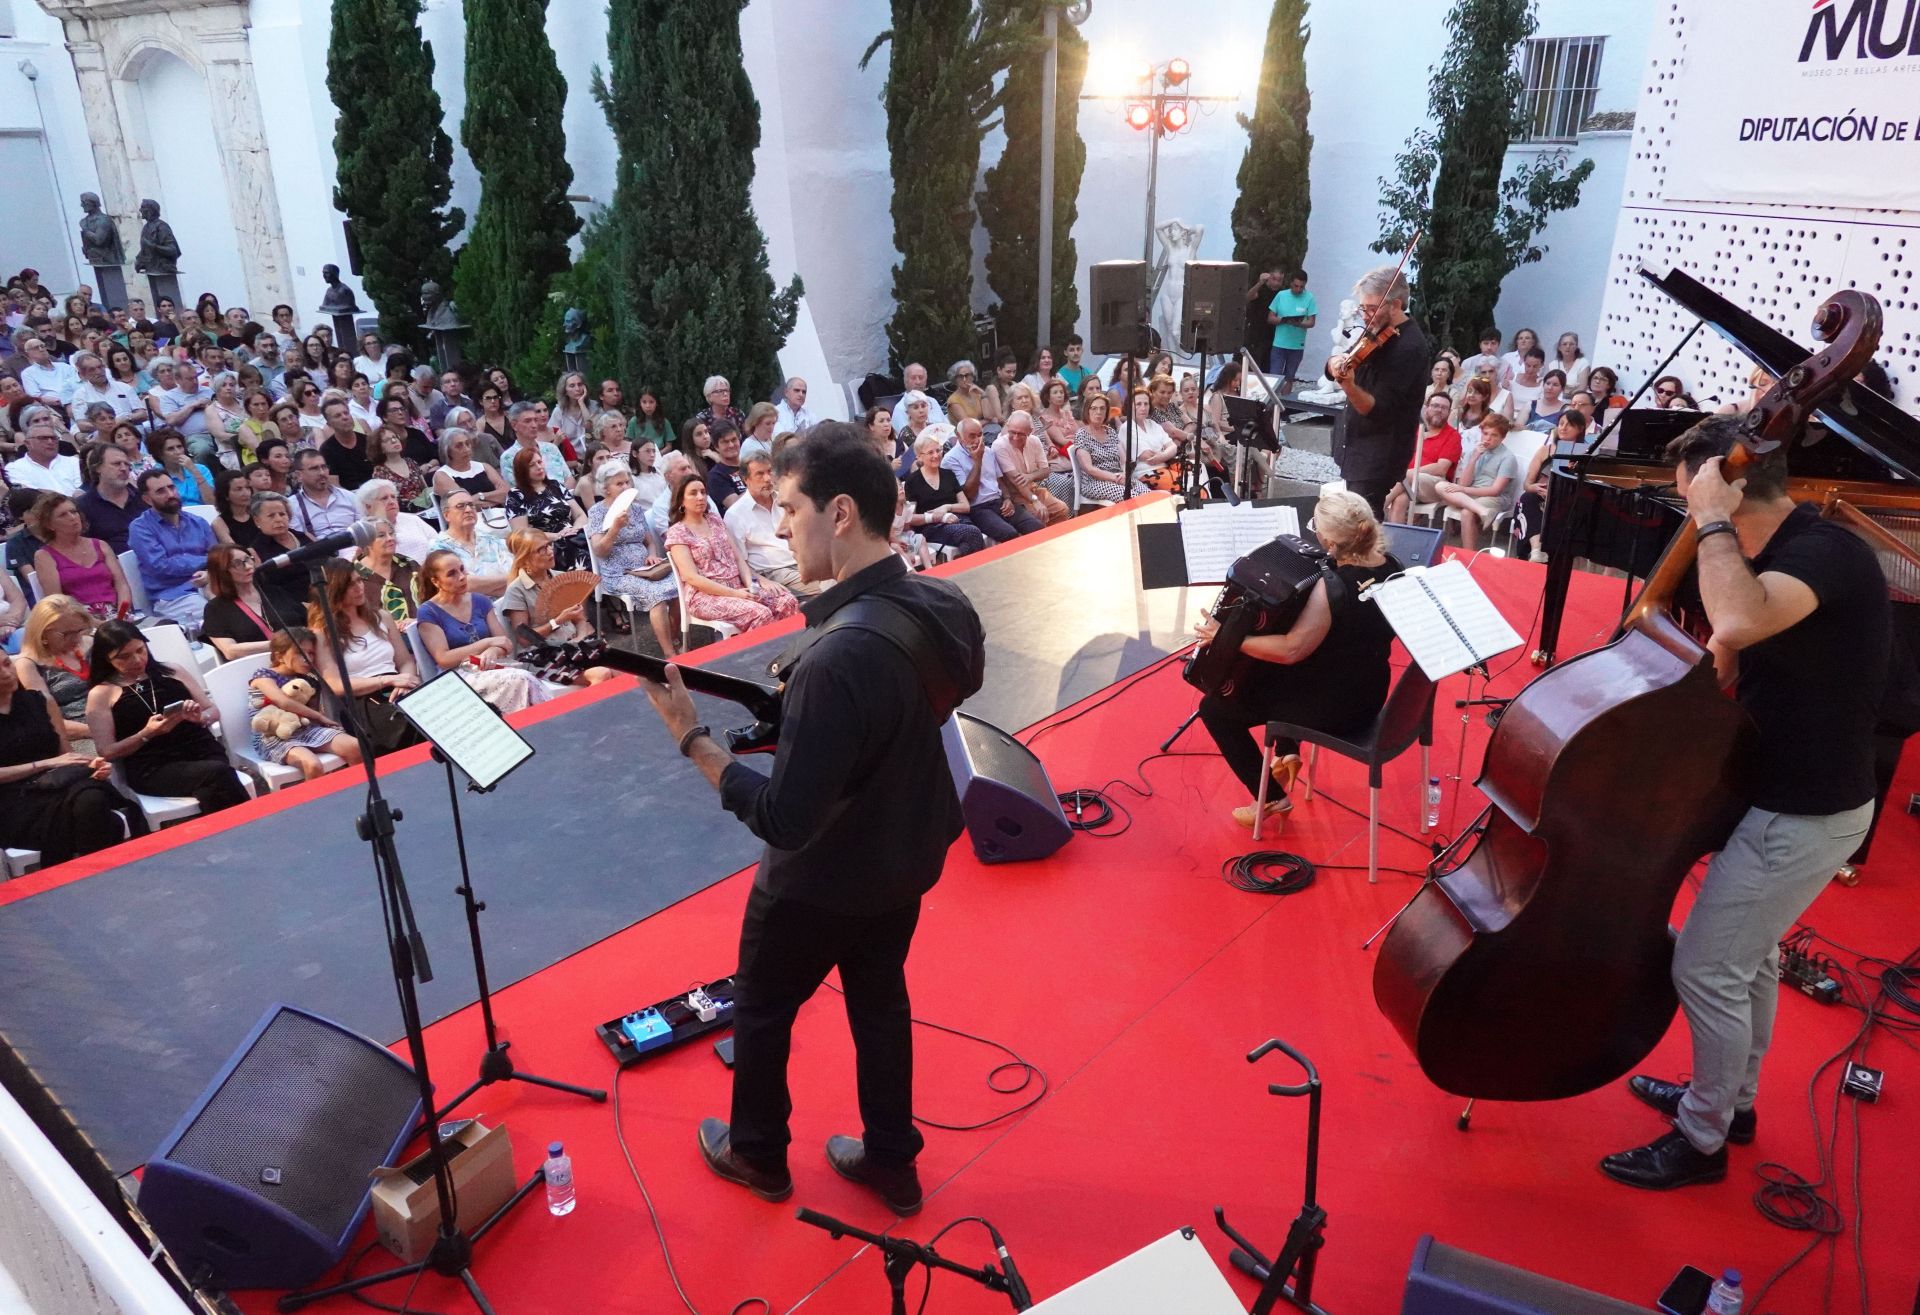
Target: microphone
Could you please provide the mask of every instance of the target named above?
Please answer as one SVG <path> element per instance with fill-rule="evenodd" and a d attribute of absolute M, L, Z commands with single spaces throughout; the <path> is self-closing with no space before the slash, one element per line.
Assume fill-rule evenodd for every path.
<path fill-rule="evenodd" d="M 993 1240 L 1006 1282 L 1009 1297 L 1016 1310 L 1026 1310 L 1034 1303 L 1017 1269 L 1004 1239 L 994 1229 Z"/>
<path fill-rule="evenodd" d="M 335 555 L 342 549 L 351 547 L 357 549 L 367 547 L 377 534 L 376 527 L 371 520 L 362 519 L 354 521 L 346 531 L 330 535 L 263 561 L 259 569 L 275 569 Z"/>

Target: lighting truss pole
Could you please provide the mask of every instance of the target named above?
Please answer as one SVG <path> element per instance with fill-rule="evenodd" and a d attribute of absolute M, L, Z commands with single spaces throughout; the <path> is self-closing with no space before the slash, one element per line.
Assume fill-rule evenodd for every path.
<path fill-rule="evenodd" d="M 1186 132 L 1193 124 L 1193 105 L 1238 103 L 1239 96 L 1198 96 L 1187 89 L 1192 73 L 1186 60 L 1176 58 L 1159 65 L 1144 64 L 1137 77 L 1135 89 L 1125 93 L 1083 93 L 1081 100 L 1125 102 L 1125 120 L 1130 127 L 1147 135 L 1148 152 L 1143 243 L 1143 261 L 1152 266 L 1157 194 L 1157 166 L 1160 139 Z"/>

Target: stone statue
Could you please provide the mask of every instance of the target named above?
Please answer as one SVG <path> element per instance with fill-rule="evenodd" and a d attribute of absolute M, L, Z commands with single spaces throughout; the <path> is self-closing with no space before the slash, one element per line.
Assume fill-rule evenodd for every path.
<path fill-rule="evenodd" d="M 467 327 L 459 318 L 457 306 L 436 281 L 429 280 L 422 284 L 421 295 L 422 312 L 425 317 L 421 327 L 435 333 L 457 330 Z"/>
<path fill-rule="evenodd" d="M 564 311 L 562 331 L 565 339 L 562 350 L 568 354 L 583 354 L 592 350 L 593 338 L 585 312 L 577 306 Z"/>
<path fill-rule="evenodd" d="M 321 269 L 326 288 L 320 303 L 320 311 L 326 315 L 355 314 L 361 310 L 352 291 L 341 282 L 339 267 L 333 264 L 327 264 Z"/>
<path fill-rule="evenodd" d="M 126 262 L 122 240 L 112 219 L 103 212 L 101 201 L 97 194 L 86 192 L 79 197 L 84 216 L 79 225 L 82 252 L 86 263 L 92 266 L 119 266 Z"/>
<path fill-rule="evenodd" d="M 1152 305 L 1151 322 L 1162 346 L 1176 352 L 1182 340 L 1181 327 L 1186 262 L 1196 259 L 1205 230 L 1204 225 L 1189 225 L 1177 218 L 1158 223 L 1155 230 L 1161 245 L 1157 261 L 1157 290 Z"/>
<path fill-rule="evenodd" d="M 135 262 L 135 271 L 151 274 L 171 275 L 177 273 L 177 263 L 182 251 L 171 228 L 161 217 L 158 203 L 148 198 L 140 203 L 139 212 L 144 222 L 141 234 L 140 247 Z"/>

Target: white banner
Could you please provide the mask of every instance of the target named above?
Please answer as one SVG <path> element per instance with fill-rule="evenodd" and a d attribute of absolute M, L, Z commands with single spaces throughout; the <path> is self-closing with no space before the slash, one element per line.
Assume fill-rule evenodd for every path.
<path fill-rule="evenodd" d="M 1667 167 L 1661 191 L 1669 199 L 1920 210 L 1920 0 L 1716 0 L 1692 6 L 1686 38 L 1686 62 L 1673 90 L 1677 110 L 1673 140 L 1661 149 Z"/>

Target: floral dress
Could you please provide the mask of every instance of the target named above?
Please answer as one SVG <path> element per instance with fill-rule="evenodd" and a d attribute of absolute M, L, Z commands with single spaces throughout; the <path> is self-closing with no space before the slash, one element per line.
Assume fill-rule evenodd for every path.
<path fill-rule="evenodd" d="M 693 618 L 726 623 L 744 631 L 797 613 L 798 601 L 783 587 L 770 581 L 756 579 L 753 599 L 741 599 L 707 594 L 687 585 L 683 604 Z M 671 526 L 665 539 L 669 549 L 675 545 L 687 547 L 698 574 L 719 585 L 736 588 L 744 587 L 744 577 L 731 535 L 717 519 L 709 516 L 706 524 L 712 533 L 701 532 L 684 520 Z"/>
<path fill-rule="evenodd" d="M 1086 450 L 1095 465 L 1115 469 L 1122 467 L 1124 454 L 1120 438 L 1111 427 L 1103 427 L 1099 434 L 1083 426 L 1075 436 L 1073 448 Z M 1141 496 L 1145 489 L 1137 480 L 1133 481 L 1131 493 L 1125 491 L 1115 482 L 1087 477 L 1083 468 L 1080 475 L 1080 495 L 1085 500 L 1115 502 L 1129 496 Z M 1049 476 L 1048 487 L 1056 496 L 1071 504 L 1073 475 L 1069 473 Z"/>
<path fill-rule="evenodd" d="M 664 551 L 652 552 L 653 541 L 646 524 L 645 502 L 636 498 L 608 556 L 598 560 L 599 574 L 602 588 L 632 601 L 634 605 L 646 611 L 673 600 L 676 592 L 670 571 L 656 580 L 628 573 L 645 567 L 648 555 L 665 556 Z M 609 504 L 603 501 L 592 507 L 588 517 L 588 533 L 594 537 L 604 532 Z"/>
<path fill-rule="evenodd" d="M 325 749 L 335 736 L 341 733 L 338 729 L 302 719 L 292 735 L 285 738 L 269 735 L 256 730 L 252 731 L 254 746 L 259 756 L 275 764 L 284 764 L 288 751 L 298 746 L 318 751 Z M 269 679 L 282 688 L 295 679 L 304 678 L 295 673 L 281 672 L 269 666 L 256 670 L 248 680 L 248 712 L 250 720 L 267 706 L 265 698 L 253 683 L 262 679 Z M 314 684 L 319 683 L 311 677 L 304 677 Z"/>
<path fill-rule="evenodd" d="M 516 487 L 508 493 L 505 510 L 509 519 L 526 515 L 530 527 L 548 534 L 563 535 L 553 542 L 555 553 L 554 569 L 564 571 L 583 569 L 587 566 L 587 552 L 584 534 L 569 531 L 576 502 L 572 494 L 554 480 L 547 480 L 538 492 L 528 495 Z"/>

